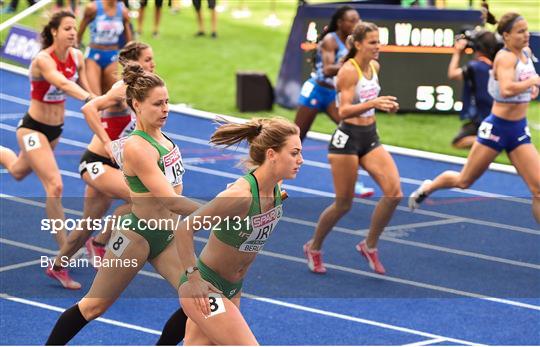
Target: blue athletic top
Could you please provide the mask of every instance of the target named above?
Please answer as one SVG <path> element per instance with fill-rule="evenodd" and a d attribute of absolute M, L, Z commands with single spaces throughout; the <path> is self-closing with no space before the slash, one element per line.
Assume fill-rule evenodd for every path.
<path fill-rule="evenodd" d="M 315 59 L 315 70 L 312 75 L 315 79 L 317 81 L 323 82 L 330 85 L 335 85 L 333 78 L 335 76 L 325 76 L 323 72 L 323 63 L 322 59 L 321 44 L 317 48 Z M 335 64 L 343 57 L 347 55 L 348 51 L 346 46 L 335 32 L 332 32 L 328 34 L 333 36 L 338 45 L 338 49 L 336 50 L 335 59 L 333 63 Z"/>
<path fill-rule="evenodd" d="M 492 66 L 489 61 L 477 60 L 471 60 L 461 69 L 463 70 L 464 84 L 462 94 L 463 107 L 460 113 L 460 118 L 463 120 L 470 120 L 479 123 L 490 114 L 493 102 L 493 99 L 488 92 L 488 83 L 490 72 Z"/>
<path fill-rule="evenodd" d="M 493 75 L 493 71 L 491 71 L 488 85 L 489 93 L 493 97 L 495 101 L 502 103 L 527 103 L 531 101 L 531 97 L 532 87 L 523 92 L 519 94 L 509 97 L 505 98 L 501 96 L 499 82 L 495 79 Z M 526 63 L 522 63 L 521 59 L 517 59 L 515 67 L 515 74 L 514 81 L 518 82 L 526 80 L 533 77 L 537 74 L 534 67 L 532 59 L 529 56 L 525 50 L 523 53 L 527 59 Z M 501 50 L 505 50 L 509 51 L 506 47 Z"/>
<path fill-rule="evenodd" d="M 97 13 L 94 19 L 90 24 L 90 43 L 92 44 L 117 46 L 118 44 L 120 35 L 124 32 L 123 16 L 122 14 L 124 6 L 122 1 L 117 2 L 116 12 L 114 16 L 108 16 L 105 11 L 103 5 L 103 0 L 96 0 Z"/>

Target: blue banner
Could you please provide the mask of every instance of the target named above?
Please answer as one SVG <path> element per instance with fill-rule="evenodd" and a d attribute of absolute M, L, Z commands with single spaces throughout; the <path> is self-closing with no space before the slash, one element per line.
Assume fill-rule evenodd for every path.
<path fill-rule="evenodd" d="M 12 60 L 22 64 L 22 65 L 27 66 L 31 63 L 32 59 L 38 54 L 41 48 L 41 44 L 39 38 L 39 33 L 31 29 L 21 26 L 16 25 L 11 28 L 6 40 L 0 52 L 1 57 Z"/>

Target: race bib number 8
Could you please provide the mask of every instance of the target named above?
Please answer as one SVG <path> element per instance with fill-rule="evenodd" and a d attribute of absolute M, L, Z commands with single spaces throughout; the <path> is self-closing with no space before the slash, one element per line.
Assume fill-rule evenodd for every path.
<path fill-rule="evenodd" d="M 120 258 L 130 242 L 129 238 L 128 238 L 123 234 L 119 231 L 117 231 L 117 232 L 113 238 L 109 242 L 109 249 L 119 258 Z"/>
<path fill-rule="evenodd" d="M 210 313 L 211 314 L 205 318 L 209 318 L 222 313 L 225 313 L 226 311 L 224 302 L 220 294 L 214 293 L 209 293 Z"/>

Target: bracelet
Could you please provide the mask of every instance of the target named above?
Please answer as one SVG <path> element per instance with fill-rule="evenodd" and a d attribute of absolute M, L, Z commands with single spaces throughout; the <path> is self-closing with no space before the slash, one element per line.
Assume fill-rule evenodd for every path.
<path fill-rule="evenodd" d="M 93 99 L 92 96 L 88 96 L 88 97 L 84 99 L 84 103 L 86 104 L 87 103 Z"/>

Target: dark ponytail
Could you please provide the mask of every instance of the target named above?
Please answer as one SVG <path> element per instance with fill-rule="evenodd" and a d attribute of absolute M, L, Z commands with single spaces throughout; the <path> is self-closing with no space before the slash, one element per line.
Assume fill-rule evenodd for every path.
<path fill-rule="evenodd" d="M 52 32 L 53 29 L 57 31 L 64 17 L 70 17 L 76 19 L 74 14 L 69 11 L 62 10 L 62 11 L 57 12 L 52 16 L 50 20 L 45 26 L 42 31 L 40 35 L 41 37 L 42 49 L 45 49 L 51 46 L 54 42 L 54 38 Z"/>

